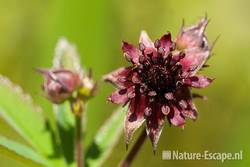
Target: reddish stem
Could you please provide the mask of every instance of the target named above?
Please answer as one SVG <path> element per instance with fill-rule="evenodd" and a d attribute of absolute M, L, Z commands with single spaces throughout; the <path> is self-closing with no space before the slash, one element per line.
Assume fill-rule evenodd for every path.
<path fill-rule="evenodd" d="M 144 143 L 147 136 L 146 133 L 145 128 L 144 128 L 141 133 L 135 144 L 134 143 L 133 147 L 122 162 L 120 163 L 119 167 L 130 167 L 130 165 L 131 165 L 133 161 L 140 149 L 143 144 Z"/>
<path fill-rule="evenodd" d="M 76 115 L 75 117 L 76 125 L 75 147 L 75 152 L 76 150 L 75 154 L 76 154 L 77 167 L 84 167 L 83 157 L 83 153 L 82 138 L 82 118 L 81 113 L 80 115 Z"/>

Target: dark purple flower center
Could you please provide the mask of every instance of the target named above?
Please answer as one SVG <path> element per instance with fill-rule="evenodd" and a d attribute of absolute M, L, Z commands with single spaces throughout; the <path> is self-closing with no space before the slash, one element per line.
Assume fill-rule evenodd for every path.
<path fill-rule="evenodd" d="M 182 76 L 182 67 L 179 61 L 184 58 L 184 53 L 179 53 L 174 55 L 170 52 L 165 52 L 162 47 L 156 47 L 155 54 L 153 50 L 151 53 L 145 53 L 145 47 L 140 43 L 140 49 L 142 54 L 139 59 L 139 65 L 135 66 L 134 70 L 138 75 L 140 79 L 139 89 L 141 93 L 145 94 L 151 97 L 151 100 L 156 100 L 164 103 L 172 98 L 171 94 L 172 95 L 181 84 Z M 156 46 L 158 46 L 158 39 L 155 43 Z"/>

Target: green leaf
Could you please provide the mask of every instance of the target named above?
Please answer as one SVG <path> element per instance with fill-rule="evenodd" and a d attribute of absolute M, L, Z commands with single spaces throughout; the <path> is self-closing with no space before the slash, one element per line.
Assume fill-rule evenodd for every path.
<path fill-rule="evenodd" d="M 47 161 L 36 152 L 28 147 L 18 143 L 10 140 L 2 136 L 0 136 L 0 154 L 7 156 L 13 159 L 21 162 L 32 167 L 39 167 L 43 166 L 44 167 L 52 167 L 48 161 Z"/>
<path fill-rule="evenodd" d="M 75 164 L 74 157 L 74 140 L 75 124 L 75 120 L 70 108 L 70 104 L 67 102 L 64 103 L 59 105 L 54 105 L 54 112 L 56 116 L 55 116 L 57 120 L 57 126 L 58 126 L 61 145 L 61 148 L 65 158 L 68 165 L 73 165 Z"/>
<path fill-rule="evenodd" d="M 72 44 L 68 42 L 66 38 L 60 38 L 58 42 L 55 50 L 55 54 L 53 62 L 53 68 L 56 69 L 67 69 L 81 74 L 82 73 L 82 69 L 80 64 L 80 60 L 75 46 Z"/>
<path fill-rule="evenodd" d="M 120 137 L 123 130 L 124 116 L 125 112 L 122 111 L 127 109 L 125 108 L 120 108 L 112 114 L 112 116 L 107 120 L 106 121 L 100 129 L 95 137 L 93 142 L 87 151 L 85 159 L 86 163 L 87 166 L 92 167 L 100 167 L 105 160 L 107 159 L 115 145 L 118 141 Z"/>
<path fill-rule="evenodd" d="M 23 93 L 22 89 L 18 86 L 10 82 L 6 77 L 0 76 L 0 115 L 9 125 L 13 127 L 15 131 L 19 134 L 33 147 L 40 153 L 45 156 L 49 157 L 53 157 L 55 159 L 55 163 L 63 163 L 59 161 L 60 155 L 60 151 L 55 149 L 56 148 L 56 144 L 54 140 L 52 140 L 54 137 L 51 132 L 51 128 L 43 117 L 41 108 L 33 104 L 31 99 L 28 95 Z"/>

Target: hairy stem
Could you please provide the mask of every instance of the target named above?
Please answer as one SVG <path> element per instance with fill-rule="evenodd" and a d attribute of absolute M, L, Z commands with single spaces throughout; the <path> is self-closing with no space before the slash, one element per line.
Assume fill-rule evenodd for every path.
<path fill-rule="evenodd" d="M 83 157 L 83 153 L 82 138 L 82 117 L 81 115 L 77 115 L 75 116 L 76 126 L 75 141 L 75 150 L 77 165 L 77 167 L 84 167 Z"/>
<path fill-rule="evenodd" d="M 146 133 L 145 128 L 144 128 L 141 133 L 135 144 L 134 144 L 132 149 L 129 152 L 125 158 L 120 164 L 119 167 L 130 167 L 130 165 L 131 165 L 133 161 L 140 149 L 143 144 L 144 143 L 147 136 Z"/>

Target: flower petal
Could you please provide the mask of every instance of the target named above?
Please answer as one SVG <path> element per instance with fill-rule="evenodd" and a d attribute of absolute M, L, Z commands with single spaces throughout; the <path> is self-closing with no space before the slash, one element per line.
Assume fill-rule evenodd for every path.
<path fill-rule="evenodd" d="M 194 121 L 197 119 L 198 115 L 198 114 L 197 110 L 185 110 L 182 112 L 183 116 L 186 116 L 184 117 L 189 118 L 193 120 Z"/>
<path fill-rule="evenodd" d="M 183 70 L 185 75 L 195 75 L 196 72 L 202 67 L 209 57 L 211 49 L 211 48 L 207 39 L 204 32 L 206 27 L 208 23 L 208 19 L 206 17 L 202 19 L 201 19 L 199 23 L 189 27 L 185 28 L 182 27 L 181 30 L 178 35 L 176 41 L 177 47 L 179 50 L 183 50 L 185 54 L 185 58 L 181 60 L 181 64 L 183 65 Z"/>
<path fill-rule="evenodd" d="M 136 63 L 136 65 L 139 61 L 139 52 L 137 48 L 133 45 L 126 42 L 123 42 L 122 47 L 122 48 L 124 55 L 128 61 L 133 62 L 131 63 Z"/>
<path fill-rule="evenodd" d="M 189 118 L 193 120 L 197 120 L 196 119 L 198 115 L 197 110 L 195 105 L 192 101 L 192 95 L 190 89 L 187 87 L 182 87 L 176 92 L 175 93 L 176 101 L 178 101 L 178 106 L 175 106 L 181 113 L 182 116 Z M 173 117 L 173 114 L 169 116 L 172 117 Z"/>
<path fill-rule="evenodd" d="M 163 49 L 164 49 L 165 54 L 166 54 L 173 49 L 173 43 L 171 39 L 171 34 L 169 33 L 164 35 L 163 35 L 160 40 L 160 44 Z"/>
<path fill-rule="evenodd" d="M 193 102 L 192 101 L 191 97 L 190 99 L 184 100 L 182 100 L 179 102 L 181 108 L 182 108 L 181 112 L 184 117 L 189 118 L 193 120 L 196 120 L 198 115 L 197 110 Z M 181 105 L 181 103 L 180 102 L 184 102 L 185 104 L 186 105 Z"/>
<path fill-rule="evenodd" d="M 181 65 L 182 63 L 182 67 L 184 74 L 184 75 L 188 75 L 191 76 L 196 74 L 202 67 L 205 63 L 209 57 L 210 53 L 210 51 L 209 49 L 205 50 L 200 48 L 194 48 L 192 49 L 188 49 L 184 51 L 185 55 L 185 57 L 184 58 L 180 60 Z"/>
<path fill-rule="evenodd" d="M 184 118 L 181 114 L 181 109 L 174 105 L 171 105 L 171 110 L 173 110 L 169 113 L 171 114 L 168 114 L 168 117 L 171 123 L 172 124 L 176 126 L 182 127 L 183 128 L 185 123 L 185 119 Z"/>
<path fill-rule="evenodd" d="M 200 76 L 194 76 L 184 79 L 183 82 L 189 86 L 191 86 L 197 88 L 204 88 L 210 85 L 213 80 L 208 78 L 204 76 L 198 75 Z"/>
<path fill-rule="evenodd" d="M 134 92 L 134 88 L 132 87 L 128 88 L 127 90 L 127 88 L 121 89 L 114 92 L 113 92 L 109 98 L 109 99 L 112 103 L 119 104 L 124 104 L 128 102 L 129 98 L 129 94 L 132 94 Z"/>
<path fill-rule="evenodd" d="M 152 108 L 152 112 L 151 113 L 146 119 L 146 123 L 147 127 L 146 129 L 147 133 L 150 138 L 154 151 L 156 150 L 157 144 L 159 140 L 163 127 L 165 120 L 165 116 L 162 112 L 161 109 L 161 105 L 156 103 L 153 103 L 151 107 Z"/>
<path fill-rule="evenodd" d="M 150 48 L 154 48 L 154 44 L 153 43 L 149 37 L 146 31 L 141 31 L 141 33 L 140 37 L 139 42 L 144 44 L 146 48 L 147 47 Z"/>
<path fill-rule="evenodd" d="M 124 126 L 126 144 L 128 145 L 135 131 L 141 126 L 144 121 L 144 112 L 146 107 L 147 101 L 146 97 L 143 95 L 136 95 L 136 97 L 130 100 L 129 108 L 125 119 L 125 128 Z"/>
<path fill-rule="evenodd" d="M 205 29 L 208 23 L 208 19 L 205 17 L 201 19 L 199 23 L 196 24 L 189 27 L 182 27 L 177 37 L 176 42 L 177 46 L 179 49 L 196 48 L 196 47 L 203 48 L 205 47 L 204 44 L 208 44 L 207 41 L 206 37 L 204 34 Z"/>
<path fill-rule="evenodd" d="M 128 67 L 124 68 L 120 68 L 104 76 L 103 75 L 103 80 L 111 83 L 117 87 L 119 88 L 123 88 L 131 86 L 131 83 L 129 81 L 131 72 L 131 67 Z"/>

